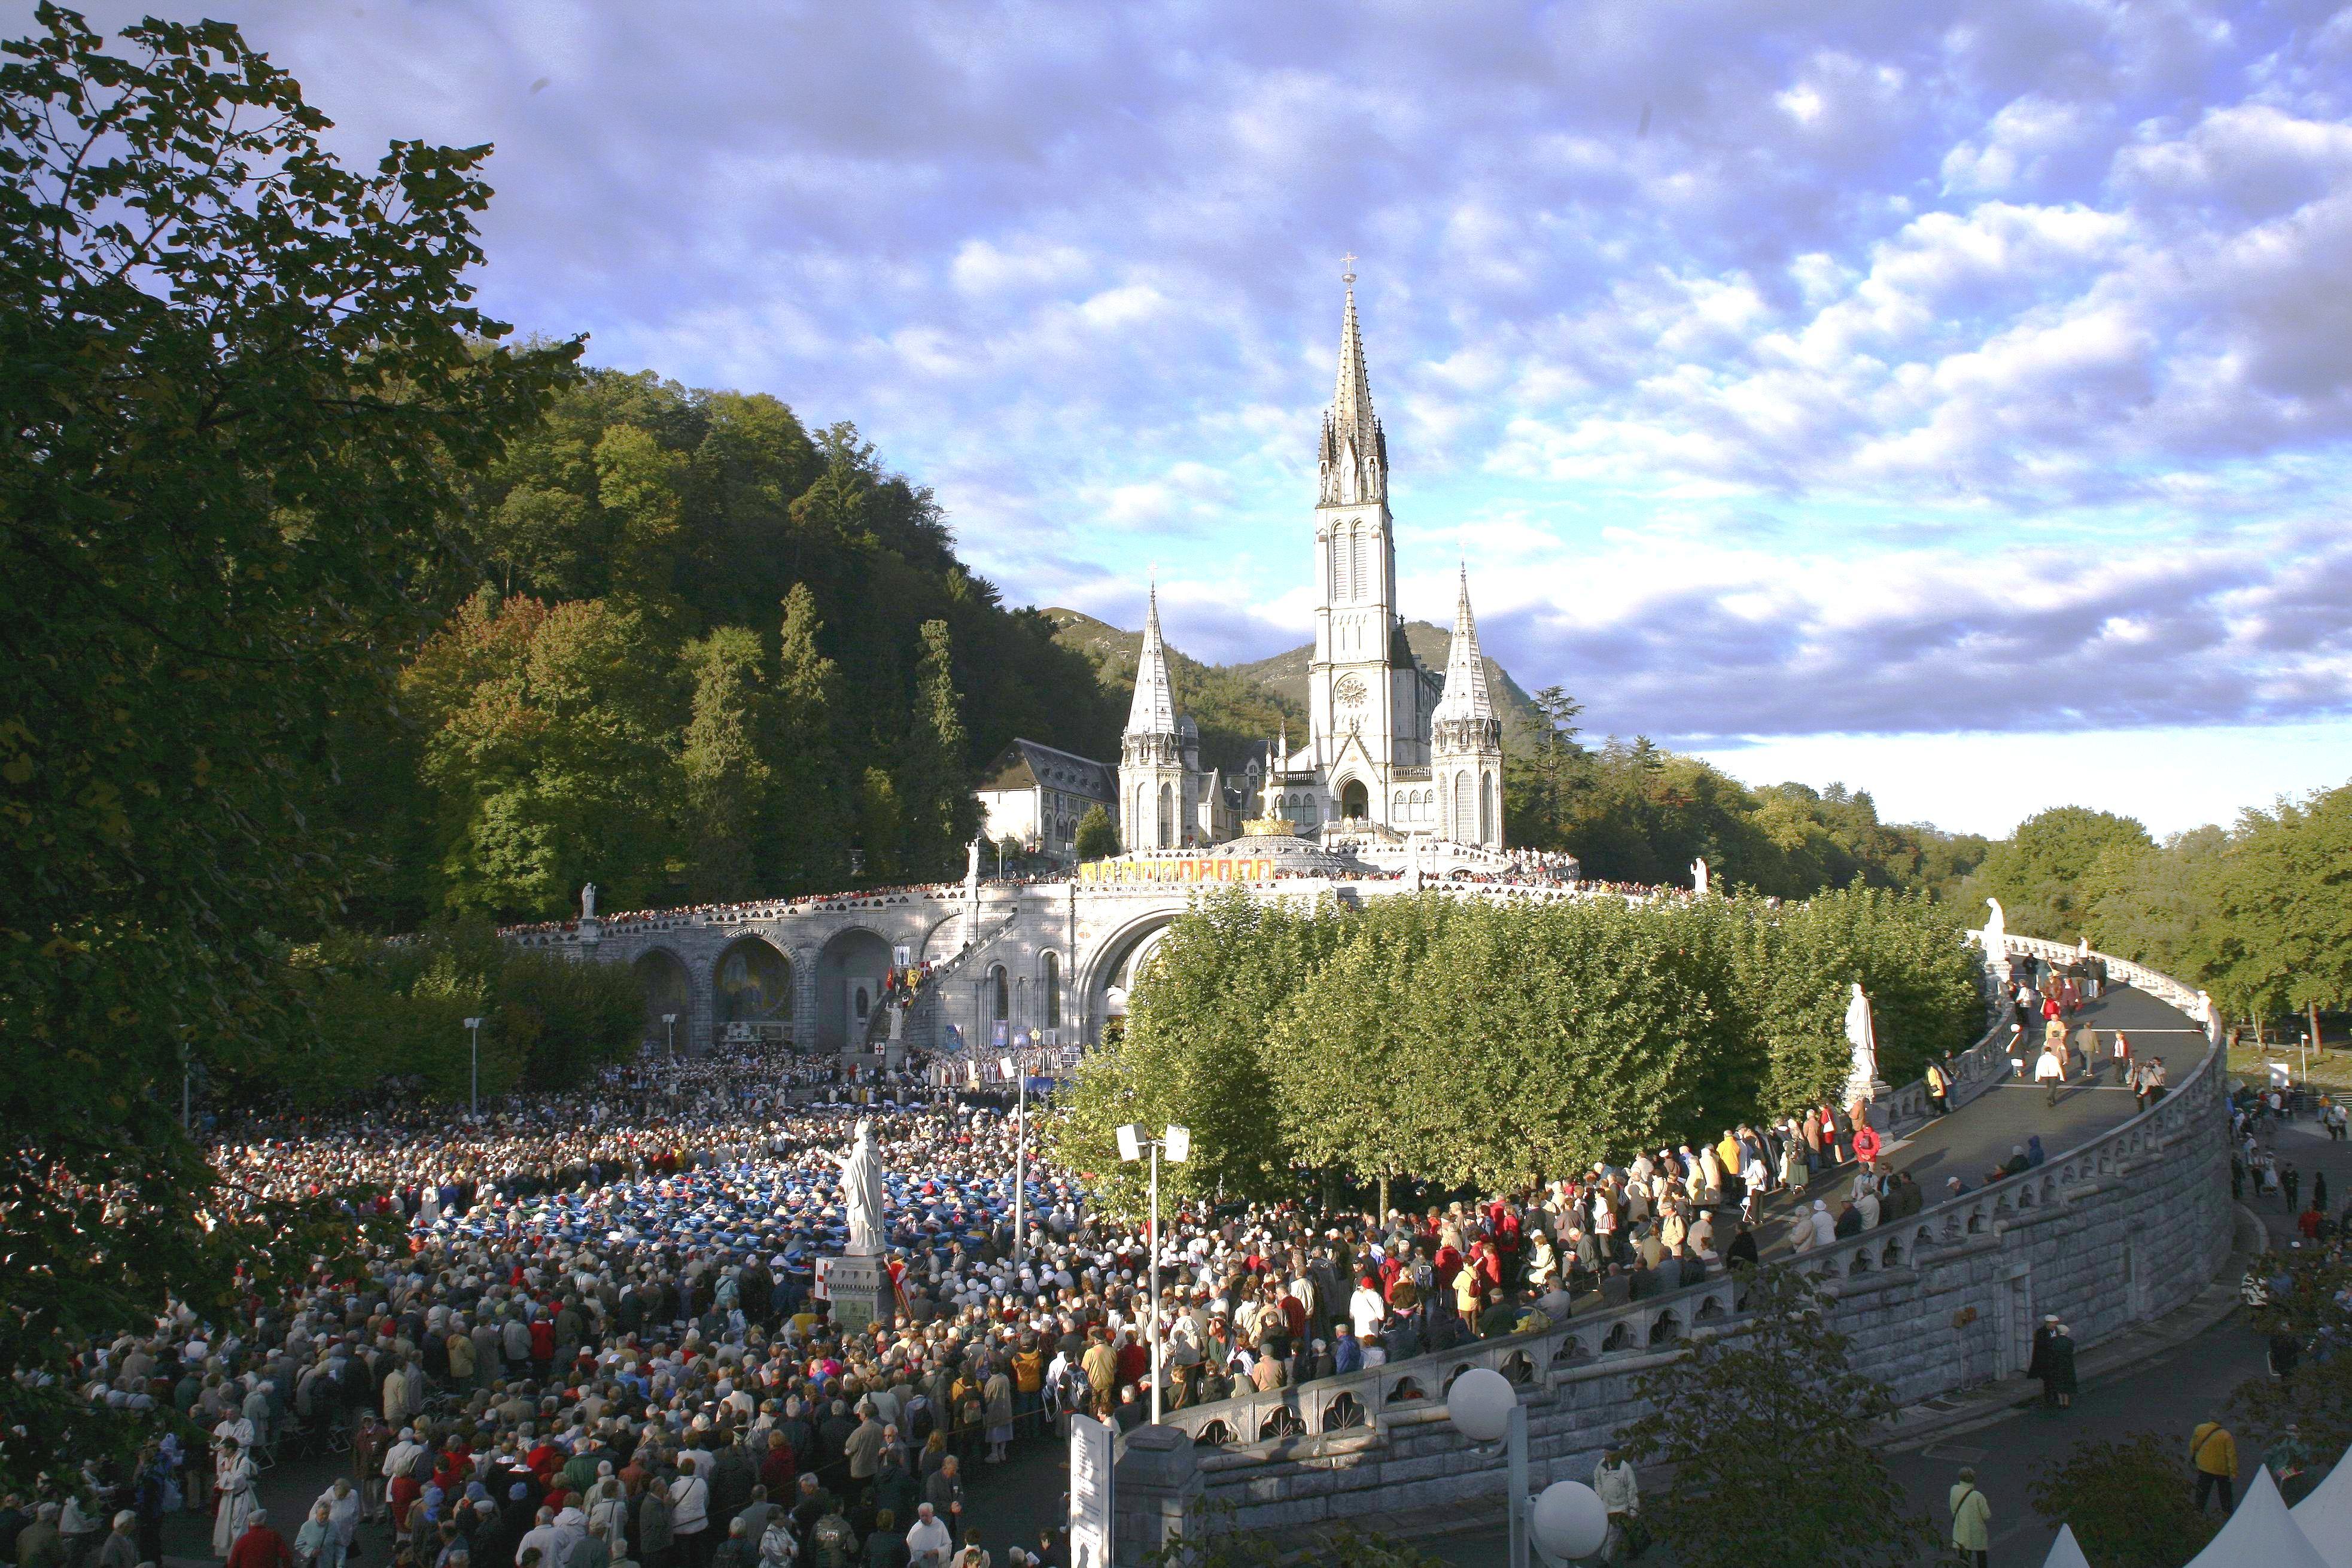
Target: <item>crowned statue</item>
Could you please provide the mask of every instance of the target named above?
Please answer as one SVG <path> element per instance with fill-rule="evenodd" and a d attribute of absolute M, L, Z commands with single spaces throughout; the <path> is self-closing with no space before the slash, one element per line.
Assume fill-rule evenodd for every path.
<path fill-rule="evenodd" d="M 851 1255 L 877 1256 L 885 1250 L 883 1211 L 884 1171 L 869 1120 L 856 1123 L 855 1142 L 849 1154 L 831 1155 L 843 1168 L 843 1200 L 849 1235 L 845 1251 Z"/>

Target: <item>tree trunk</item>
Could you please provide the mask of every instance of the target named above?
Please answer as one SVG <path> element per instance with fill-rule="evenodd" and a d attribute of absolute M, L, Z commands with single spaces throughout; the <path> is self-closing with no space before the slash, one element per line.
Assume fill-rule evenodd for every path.
<path fill-rule="evenodd" d="M 1391 1179 L 1388 1174 L 1383 1172 L 1377 1180 L 1377 1210 L 1374 1222 L 1376 1226 L 1384 1221 L 1389 1211 Z"/>
<path fill-rule="evenodd" d="M 2315 1059 L 2325 1061 L 2325 1055 L 2319 1012 L 2316 1001 L 2308 1004 L 2308 1012 L 2312 1053 Z"/>

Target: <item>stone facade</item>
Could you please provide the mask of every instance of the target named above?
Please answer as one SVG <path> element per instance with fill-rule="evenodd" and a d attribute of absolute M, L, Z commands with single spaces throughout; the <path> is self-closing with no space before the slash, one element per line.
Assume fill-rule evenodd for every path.
<path fill-rule="evenodd" d="M 2041 1315 L 2055 1312 L 2087 1346 L 2181 1306 L 2206 1286 L 2230 1254 L 2227 1124 L 2220 1053 L 2210 1051 L 2165 1100 L 2130 1122 L 2037 1169 L 1927 1209 L 1907 1221 L 1802 1255 L 1800 1265 L 1823 1285 L 1836 1327 L 1852 1337 L 1856 1368 L 1887 1383 L 1906 1405 L 2023 1371 Z M 1577 1319 L 1545 1332 L 1486 1342 L 1341 1378 L 1174 1413 L 1168 1419 L 1211 1445 L 1202 1452 L 1209 1501 L 1234 1506 L 1238 1528 L 1276 1529 L 1445 1503 L 1502 1490 L 1502 1467 L 1466 1444 L 1445 1419 L 1442 1394 L 1454 1375 L 1473 1365 L 1496 1368 L 1527 1389 L 1534 1487 L 1589 1476 L 1605 1442 L 1640 1411 L 1635 1379 L 1676 1354 L 1679 1341 L 1735 1324 L 1741 1308 L 1738 1281 L 1720 1277 L 1682 1292 Z M 2210 1030 L 2200 998 L 2160 976 L 2110 959 L 2110 974 L 2153 992 Z M 1978 1093 L 2004 1068 L 1987 1039 L 1963 1065 L 1968 1089 Z M 2012 953 L 2048 946 L 2012 938 Z"/>

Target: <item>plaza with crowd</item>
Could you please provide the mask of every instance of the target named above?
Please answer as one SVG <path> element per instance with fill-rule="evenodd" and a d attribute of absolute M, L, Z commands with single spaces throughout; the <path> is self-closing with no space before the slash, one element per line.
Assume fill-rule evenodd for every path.
<path fill-rule="evenodd" d="M 388 1520 L 405 1564 L 535 1568 L 751 1568 L 758 1563 L 964 1563 L 987 1530 L 965 1486 L 1023 1445 L 1062 1440 L 1076 1410 L 1132 1427 L 1150 1410 L 1153 1324 L 1164 1327 L 1160 1397 L 1172 1409 L 1344 1373 L 1673 1291 L 1782 1249 L 1801 1251 L 1903 1216 L 1924 1203 L 1916 1182 L 1881 1168 L 1879 1135 L 1853 1108 L 1822 1104 L 1774 1124 L 1727 1127 L 1716 1142 L 1641 1151 L 1528 1189 L 1364 1213 L 1304 1204 L 1183 1208 L 1164 1218 L 1157 1301 L 1143 1233 L 1089 1207 L 1080 1176 L 1033 1166 L 1014 1215 L 1015 1120 L 998 1095 L 950 1095 L 919 1060 L 887 1074 L 765 1047 L 614 1068 L 584 1090 L 514 1095 L 479 1120 L 410 1104 L 331 1120 L 255 1116 L 224 1130 L 213 1157 L 254 1199 L 369 1192 L 354 1205 L 400 1237 L 221 1324 L 177 1314 L 86 1347 L 78 1372 L 89 1399 L 177 1410 L 208 1442 L 163 1436 L 131 1473 L 61 1468 L 49 1506 L 77 1525 L 119 1504 L 143 1563 L 173 1505 L 212 1511 L 214 1552 L 240 1568 L 265 1568 L 279 1527 L 244 1558 L 261 1473 L 290 1454 L 350 1453 L 349 1483 L 281 1533 L 302 1568 L 341 1568 L 356 1519 Z M 895 1313 L 854 1333 L 833 1324 L 816 1269 L 847 1237 L 835 1158 L 858 1118 L 870 1119 L 885 1158 Z M 99 1546 L 77 1528 L 38 1568 L 82 1568 Z M 998 1542 L 994 1561 L 1054 1560 L 1055 1543 Z"/>

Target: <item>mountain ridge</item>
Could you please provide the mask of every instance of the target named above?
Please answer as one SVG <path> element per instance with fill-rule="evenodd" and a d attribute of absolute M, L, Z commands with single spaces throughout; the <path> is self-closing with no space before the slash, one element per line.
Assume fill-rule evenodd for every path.
<path fill-rule="evenodd" d="M 1052 606 L 1038 612 L 1054 627 L 1055 641 L 1092 658 L 1107 691 L 1132 693 L 1134 665 L 1141 643 L 1141 631 L 1129 632 L 1068 607 Z M 1281 711 L 1304 722 L 1313 645 L 1310 642 L 1263 659 L 1229 664 L 1205 664 L 1183 655 L 1171 643 L 1173 658 L 1240 687 L 1260 690 Z M 1542 730 L 1544 720 L 1532 697 L 1492 655 L 1484 656 L 1489 692 L 1504 727 L 1507 751 L 1524 754 Z M 1403 630 L 1413 655 L 1442 679 L 1452 632 L 1424 621 L 1408 621 Z"/>

